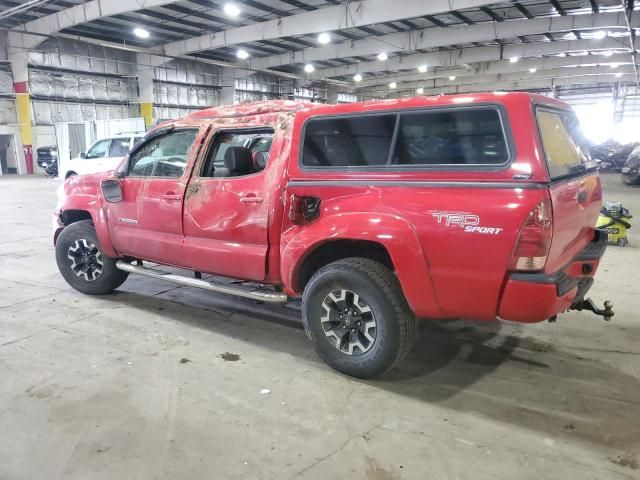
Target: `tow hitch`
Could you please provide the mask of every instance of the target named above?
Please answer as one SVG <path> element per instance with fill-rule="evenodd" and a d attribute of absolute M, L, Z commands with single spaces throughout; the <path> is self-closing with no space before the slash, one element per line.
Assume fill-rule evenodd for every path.
<path fill-rule="evenodd" d="M 603 309 L 597 307 L 592 299 L 584 299 L 571 306 L 570 310 L 575 310 L 579 311 L 586 310 L 591 311 L 595 314 L 603 317 L 605 321 L 609 321 L 614 315 L 612 308 L 613 306 L 612 302 L 608 300 L 604 302 Z"/>

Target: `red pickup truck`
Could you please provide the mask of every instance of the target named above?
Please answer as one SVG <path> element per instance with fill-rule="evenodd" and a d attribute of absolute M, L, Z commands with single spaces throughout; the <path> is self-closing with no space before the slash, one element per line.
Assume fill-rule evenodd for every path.
<path fill-rule="evenodd" d="M 130 153 L 116 171 L 66 179 L 55 217 L 56 260 L 61 273 L 71 286 L 87 294 L 106 294 L 120 286 L 131 272 L 266 302 L 283 302 L 301 295 L 305 330 L 322 359 L 337 370 L 364 379 L 386 372 L 411 349 L 416 333 L 416 318 L 442 319 L 459 318 L 537 322 L 549 319 L 568 309 L 588 309 L 608 319 L 613 315 L 609 302 L 602 310 L 585 298 L 607 243 L 606 233 L 594 229 L 602 201 L 602 185 L 585 147 L 574 112 L 562 102 L 536 94 L 494 93 L 414 98 L 331 106 L 287 101 L 271 101 L 202 110 L 153 129 Z M 184 268 L 184 276 L 168 272 L 148 263 Z M 225 282 L 202 274 L 239 279 L 243 282 Z"/>

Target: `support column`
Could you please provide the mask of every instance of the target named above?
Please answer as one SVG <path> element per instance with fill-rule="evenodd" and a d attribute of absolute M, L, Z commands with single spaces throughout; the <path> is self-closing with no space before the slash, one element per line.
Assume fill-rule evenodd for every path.
<path fill-rule="evenodd" d="M 149 129 L 154 126 L 153 107 L 153 102 L 154 98 L 153 85 L 154 71 L 153 67 L 154 63 L 151 55 L 136 53 L 138 86 L 139 94 L 139 101 L 140 115 L 144 120 L 146 128 Z"/>
<path fill-rule="evenodd" d="M 32 113 L 28 82 L 28 58 L 27 51 L 22 49 L 21 45 L 14 43 L 22 37 L 18 35 L 9 35 L 9 57 L 13 78 L 17 118 L 19 126 L 23 148 L 24 163 L 26 167 L 26 174 L 34 174 L 33 149 L 32 122 Z M 18 165 L 22 162 L 18 158 Z"/>
<path fill-rule="evenodd" d="M 222 71 L 221 86 L 220 105 L 234 105 L 235 89 L 235 74 L 234 69 L 228 68 L 223 67 Z"/>
<path fill-rule="evenodd" d="M 331 88 L 327 88 L 327 104 L 330 104 L 334 105 L 338 103 L 338 92 L 335 90 Z"/>

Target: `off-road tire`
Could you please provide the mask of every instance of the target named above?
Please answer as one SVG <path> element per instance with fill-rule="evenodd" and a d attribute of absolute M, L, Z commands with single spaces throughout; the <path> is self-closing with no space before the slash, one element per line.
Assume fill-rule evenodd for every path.
<path fill-rule="evenodd" d="M 416 321 L 415 316 L 409 307 L 396 277 L 390 270 L 378 262 L 364 258 L 347 258 L 328 264 L 316 272 L 305 287 L 302 303 L 303 319 L 305 330 L 316 351 L 325 363 L 342 373 L 358 378 L 369 379 L 380 375 L 392 369 L 414 346 L 416 335 Z M 324 306 L 329 294 L 346 290 L 356 293 L 375 318 L 375 339 L 367 350 L 359 354 L 350 354 L 340 350 L 334 337 L 328 337 L 321 318 L 329 314 Z"/>
<path fill-rule="evenodd" d="M 56 243 L 56 260 L 59 271 L 70 286 L 83 293 L 93 295 L 100 295 L 110 293 L 121 285 L 128 277 L 129 273 L 116 269 L 116 259 L 107 257 L 101 250 L 94 226 L 90 220 L 84 220 L 70 224 L 61 231 Z M 98 277 L 90 281 L 77 274 L 72 267 L 73 261 L 68 257 L 70 249 L 75 247 L 77 241 L 87 240 L 87 244 L 92 244 L 97 247 L 101 255 L 102 271 Z"/>

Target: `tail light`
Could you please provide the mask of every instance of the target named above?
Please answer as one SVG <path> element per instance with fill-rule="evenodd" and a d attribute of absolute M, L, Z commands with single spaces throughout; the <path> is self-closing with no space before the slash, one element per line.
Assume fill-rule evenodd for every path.
<path fill-rule="evenodd" d="M 524 223 L 519 232 L 509 266 L 510 270 L 530 271 L 543 270 L 548 256 L 551 244 L 553 227 L 553 219 L 551 202 L 547 199 L 539 203 L 528 215 Z"/>

